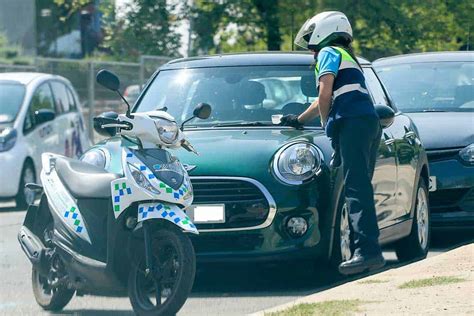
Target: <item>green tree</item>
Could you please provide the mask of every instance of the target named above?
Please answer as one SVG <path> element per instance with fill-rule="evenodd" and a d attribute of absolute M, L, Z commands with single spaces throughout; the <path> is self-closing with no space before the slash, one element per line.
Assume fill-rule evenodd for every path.
<path fill-rule="evenodd" d="M 179 49 L 181 45 L 181 38 L 176 29 L 178 23 L 175 4 L 173 2 L 164 0 L 133 0 L 126 15 L 123 19 L 114 22 L 112 27 L 109 28 L 109 33 L 105 44 L 110 50 L 113 55 L 119 58 L 135 59 L 140 55 L 162 55 L 175 57 L 179 56 Z"/>

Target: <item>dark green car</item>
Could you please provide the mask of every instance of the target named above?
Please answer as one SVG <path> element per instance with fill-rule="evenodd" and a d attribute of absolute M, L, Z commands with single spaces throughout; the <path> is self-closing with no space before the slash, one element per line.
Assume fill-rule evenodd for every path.
<path fill-rule="evenodd" d="M 179 123 L 190 116 L 196 104 L 206 102 L 212 106 L 212 114 L 208 120 L 194 120 L 185 125 L 185 133 L 200 155 L 196 156 L 182 150 L 175 153 L 183 163 L 188 164 L 195 194 L 194 205 L 188 212 L 201 233 L 192 239 L 199 259 L 208 261 L 225 260 L 333 259 L 335 263 L 350 257 L 350 233 L 347 211 L 342 198 L 343 183 L 340 168 L 332 169 L 328 165 L 332 154 L 330 142 L 317 120 L 301 130 L 276 125 L 281 114 L 301 113 L 316 96 L 313 55 L 293 53 L 258 53 L 181 59 L 170 62 L 159 69 L 151 79 L 136 103 L 134 111 L 143 112 L 165 107 Z M 379 225 L 381 229 L 380 241 L 384 244 L 396 242 L 399 258 L 406 259 L 425 256 L 429 246 L 429 211 L 427 207 L 427 185 L 429 176 L 425 151 L 421 145 L 416 128 L 409 118 L 395 109 L 369 63 L 361 58 L 368 85 L 375 104 L 382 104 L 393 108 L 396 114 L 392 124 L 383 130 L 375 173 L 373 181 Z M 106 169 L 121 174 L 118 151 L 121 145 L 119 138 L 112 138 L 94 147 L 108 152 L 107 157 L 113 157 Z"/>

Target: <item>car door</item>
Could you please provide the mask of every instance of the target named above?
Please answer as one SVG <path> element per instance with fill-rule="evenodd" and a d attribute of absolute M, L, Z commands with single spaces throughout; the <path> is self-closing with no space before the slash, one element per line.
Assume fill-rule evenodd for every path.
<path fill-rule="evenodd" d="M 84 120 L 81 112 L 77 96 L 73 91 L 72 86 L 66 85 L 67 94 L 68 96 L 70 113 L 69 117 L 71 121 L 71 125 L 73 129 L 71 137 L 71 149 L 73 157 L 80 157 L 85 150 L 89 147 L 89 143 L 87 131 L 84 124 Z"/>
<path fill-rule="evenodd" d="M 70 105 L 70 101 L 68 96 L 67 89 L 64 83 L 60 81 L 52 81 L 51 85 L 53 90 L 53 92 L 56 108 L 58 113 L 60 113 L 57 118 L 57 125 L 60 131 L 58 149 L 57 147 L 56 152 L 60 153 L 68 157 L 74 157 L 73 141 L 72 141 L 74 129 L 73 118 L 73 113 L 71 113 Z"/>
<path fill-rule="evenodd" d="M 392 225 L 399 211 L 396 199 L 397 191 L 397 185 L 398 181 L 397 176 L 396 151 L 394 135 L 393 136 L 394 128 L 393 126 L 383 129 L 372 183 L 374 188 L 374 196 L 378 220 L 379 228 L 383 228 Z M 372 68 L 366 67 L 364 70 L 367 86 L 374 103 L 377 104 L 389 105 L 387 98 L 383 89 L 373 71 Z"/>
<path fill-rule="evenodd" d="M 23 133 L 32 157 L 35 163 L 38 173 L 41 160 L 41 154 L 45 152 L 50 152 L 54 150 L 58 141 L 58 130 L 54 120 L 43 123 L 39 123 L 35 121 L 35 112 L 42 109 L 47 109 L 55 111 L 54 103 L 51 88 L 48 82 L 45 82 L 38 86 L 33 93 L 23 125 Z"/>

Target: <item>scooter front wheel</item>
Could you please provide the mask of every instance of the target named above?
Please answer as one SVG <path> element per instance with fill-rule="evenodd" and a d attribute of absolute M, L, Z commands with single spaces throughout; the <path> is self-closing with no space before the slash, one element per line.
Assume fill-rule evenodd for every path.
<path fill-rule="evenodd" d="M 44 310 L 55 311 L 60 311 L 69 303 L 72 298 L 74 294 L 75 290 L 69 289 L 65 286 L 61 286 L 53 287 L 47 277 L 41 275 L 34 266 L 32 269 L 32 284 L 34 296 L 36 301 Z"/>
<path fill-rule="evenodd" d="M 132 265 L 129 275 L 128 282 L 128 292 L 131 303 L 135 313 L 140 316 L 171 315 L 175 315 L 184 304 L 193 286 L 195 274 L 195 253 L 191 242 L 188 236 L 178 229 L 173 227 L 167 227 L 153 233 L 152 238 L 152 249 L 154 265 L 150 271 L 146 271 L 145 258 L 142 254 L 136 264 Z"/>

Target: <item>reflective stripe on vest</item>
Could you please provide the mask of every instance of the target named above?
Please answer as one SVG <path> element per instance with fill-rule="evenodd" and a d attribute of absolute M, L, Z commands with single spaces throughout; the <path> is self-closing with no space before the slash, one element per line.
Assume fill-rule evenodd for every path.
<path fill-rule="evenodd" d="M 367 89 L 364 88 L 358 83 L 354 84 L 351 84 L 345 85 L 338 89 L 334 91 L 333 92 L 333 98 L 335 99 L 339 96 L 345 93 L 354 91 L 358 91 L 363 93 L 368 94 L 368 93 Z"/>

